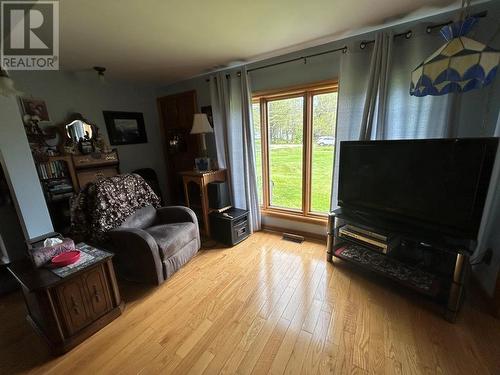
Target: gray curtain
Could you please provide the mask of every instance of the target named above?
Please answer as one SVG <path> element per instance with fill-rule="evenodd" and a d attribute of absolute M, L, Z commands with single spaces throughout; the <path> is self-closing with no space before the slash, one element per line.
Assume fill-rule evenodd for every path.
<path fill-rule="evenodd" d="M 214 134 L 216 145 L 217 160 L 219 168 L 225 168 L 230 169 L 230 160 L 226 146 L 228 143 L 227 136 L 228 138 L 229 114 L 229 102 L 230 88 L 224 73 L 219 73 L 218 74 L 210 77 L 210 94 L 213 113 L 214 125 Z"/>
<path fill-rule="evenodd" d="M 241 73 L 241 95 L 242 109 L 241 113 L 242 117 L 243 139 L 243 157 L 244 173 L 246 177 L 245 182 L 245 192 L 246 206 L 250 213 L 252 231 L 261 230 L 261 216 L 257 185 L 256 163 L 255 154 L 255 137 L 253 124 L 252 111 L 251 90 L 248 73 L 246 67 L 243 67 Z"/>
<path fill-rule="evenodd" d="M 479 275 L 479 281 L 490 295 L 493 296 L 496 284 L 496 280 L 497 276 L 500 271 L 500 181 L 500 150 L 497 150 L 497 154 L 493 170 L 480 228 L 478 235 L 478 241 L 476 249 L 471 259 L 471 263 L 480 263 L 485 253 L 488 248 L 493 250 L 493 256 L 490 265 L 479 264 L 478 266 L 474 267 L 474 271 Z M 500 137 L 500 115 L 497 116 L 496 130 L 493 136 Z"/>
<path fill-rule="evenodd" d="M 218 163 L 220 168 L 227 168 L 229 177 L 232 202 L 235 207 L 250 210 L 251 231 L 261 230 L 261 216 L 257 190 L 254 148 L 254 139 L 251 108 L 251 92 L 246 68 L 242 68 L 240 76 L 234 72 L 230 74 L 224 72 L 210 78 L 210 90 L 214 121 L 214 126 Z"/>
<path fill-rule="evenodd" d="M 371 60 L 362 119 L 359 140 L 369 140 L 373 138 L 379 139 L 383 139 L 386 119 L 386 108 L 388 84 L 392 53 L 393 37 L 392 33 L 381 32 L 376 34 Z M 375 125 L 375 137 L 371 136 Z"/>

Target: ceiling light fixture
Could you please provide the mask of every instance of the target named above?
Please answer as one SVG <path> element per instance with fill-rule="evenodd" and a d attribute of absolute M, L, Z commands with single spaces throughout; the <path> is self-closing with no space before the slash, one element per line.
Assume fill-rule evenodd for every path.
<path fill-rule="evenodd" d="M 105 80 L 104 73 L 106 70 L 106 68 L 105 67 L 95 66 L 92 68 L 97 72 L 99 80 L 102 82 L 106 81 Z"/>
<path fill-rule="evenodd" d="M 7 72 L 7 71 L 1 68 L 0 69 L 0 95 L 2 95 L 6 97 L 13 96 L 17 96 L 22 95 L 22 92 L 18 90 L 14 87 L 14 82 Z"/>

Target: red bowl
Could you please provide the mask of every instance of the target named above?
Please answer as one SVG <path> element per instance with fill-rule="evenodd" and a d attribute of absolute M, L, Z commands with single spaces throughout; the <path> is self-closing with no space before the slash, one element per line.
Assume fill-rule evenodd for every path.
<path fill-rule="evenodd" d="M 80 256 L 80 251 L 76 250 L 72 250 L 64 253 L 62 253 L 52 258 L 52 264 L 57 267 L 61 267 L 69 265 L 79 260 Z"/>

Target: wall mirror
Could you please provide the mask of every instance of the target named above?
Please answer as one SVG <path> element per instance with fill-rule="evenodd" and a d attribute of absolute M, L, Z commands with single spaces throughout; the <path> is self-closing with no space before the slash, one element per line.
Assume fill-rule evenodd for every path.
<path fill-rule="evenodd" d="M 79 151 L 83 154 L 87 154 L 94 151 L 94 141 L 98 134 L 98 129 L 92 124 L 87 120 L 83 118 L 81 114 L 75 112 L 69 119 L 65 127 L 65 132 L 67 137 L 73 144 L 78 146 Z"/>
<path fill-rule="evenodd" d="M 93 125 L 88 123 L 85 119 L 81 118 L 82 119 L 76 118 L 71 121 L 65 126 L 66 132 L 67 137 L 68 137 L 75 142 L 78 142 L 82 140 L 92 140 L 95 136 L 95 130 Z"/>

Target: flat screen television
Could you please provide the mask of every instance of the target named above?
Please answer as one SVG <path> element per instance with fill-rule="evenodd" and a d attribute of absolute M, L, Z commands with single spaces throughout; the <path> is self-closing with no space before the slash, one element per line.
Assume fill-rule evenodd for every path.
<path fill-rule="evenodd" d="M 367 214 L 377 214 L 392 219 L 432 228 L 437 232 L 465 239 L 476 239 L 485 202 L 499 139 L 495 138 L 462 138 L 455 139 L 398 140 L 384 141 L 345 141 L 340 144 L 338 199 L 339 206 Z"/>

